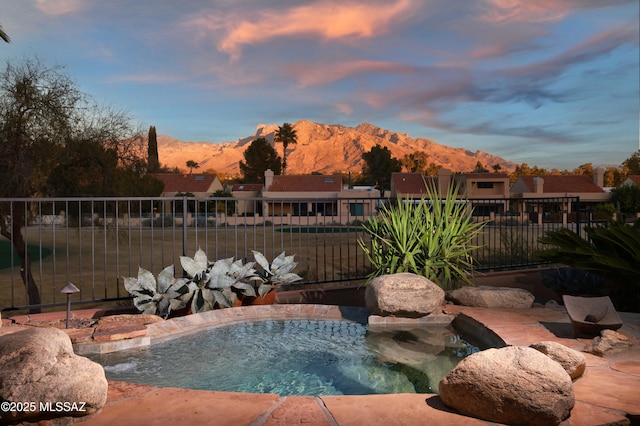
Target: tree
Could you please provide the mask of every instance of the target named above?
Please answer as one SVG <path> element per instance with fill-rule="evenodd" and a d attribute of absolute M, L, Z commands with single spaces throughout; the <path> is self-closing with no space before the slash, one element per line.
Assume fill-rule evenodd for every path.
<path fill-rule="evenodd" d="M 417 151 L 412 153 L 404 155 L 400 162 L 407 172 L 415 173 L 416 172 L 424 173 L 427 169 L 428 165 L 428 154 L 423 151 Z"/>
<path fill-rule="evenodd" d="M 374 184 L 383 189 L 390 189 L 391 174 L 394 172 L 400 172 L 402 168 L 401 164 L 399 160 L 391 156 L 391 151 L 386 147 L 376 144 L 370 151 L 362 154 L 362 158 L 365 163 L 362 171 L 365 181 L 370 184 Z"/>
<path fill-rule="evenodd" d="M 157 173 L 160 169 L 160 165 L 159 161 L 157 139 L 156 130 L 155 126 L 150 126 L 148 134 L 148 173 Z"/>
<path fill-rule="evenodd" d="M 239 161 L 239 167 L 242 174 L 244 182 L 251 183 L 263 182 L 264 178 L 264 174 L 267 169 L 271 169 L 276 174 L 280 174 L 282 170 L 282 161 L 275 150 L 265 138 L 256 138 L 243 153 L 244 161 Z"/>
<path fill-rule="evenodd" d="M 473 171 L 473 173 L 487 173 L 488 171 L 480 161 L 478 161 Z"/>
<path fill-rule="evenodd" d="M 286 122 L 282 124 L 276 132 L 274 139 L 277 142 L 282 143 L 283 147 L 282 168 L 282 175 L 286 174 L 287 162 L 287 149 L 290 144 L 297 144 L 297 135 L 296 131 L 291 124 Z"/>
<path fill-rule="evenodd" d="M 620 212 L 628 214 L 635 214 L 636 212 L 640 212 L 640 186 L 633 184 L 628 185 L 621 185 L 615 188 L 611 192 L 610 202 L 613 203 Z"/>
<path fill-rule="evenodd" d="M 199 164 L 193 160 L 188 160 L 186 163 L 186 165 L 189 169 L 191 175 L 193 171 L 193 169 L 197 169 L 199 168 Z"/>
<path fill-rule="evenodd" d="M 498 173 L 501 169 L 502 171 L 502 166 L 498 163 L 497 163 L 493 165 L 492 168 L 494 171 L 494 173 Z"/>
<path fill-rule="evenodd" d="M 627 176 L 632 175 L 640 175 L 640 150 L 638 150 L 630 157 L 625 160 L 622 164 L 623 170 Z"/>
<path fill-rule="evenodd" d="M 3 30 L 1 24 L 0 27 L 0 39 L 4 40 L 7 44 L 8 43 L 10 42 L 10 38 Z"/>
<path fill-rule="evenodd" d="M 61 66 L 46 66 L 36 59 L 27 59 L 17 65 L 8 64 L 0 76 L 0 182 L 0 197 L 25 198 L 63 194 L 75 195 L 101 183 L 105 195 L 115 195 L 123 169 L 134 175 L 143 171 L 146 164 L 141 150 L 143 138 L 132 128 L 129 116 L 122 112 L 96 107 L 88 96 L 80 92 Z M 40 305 L 40 295 L 31 270 L 31 260 L 22 231 L 28 214 L 26 202 L 14 202 L 0 213 L 0 234 L 12 242 L 21 260 L 21 275 L 30 305 Z M 101 165 L 98 171 L 92 168 L 95 164 Z"/>

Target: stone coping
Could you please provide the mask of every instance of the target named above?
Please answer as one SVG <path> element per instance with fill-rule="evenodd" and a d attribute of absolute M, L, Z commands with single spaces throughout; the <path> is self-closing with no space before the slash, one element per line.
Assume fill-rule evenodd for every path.
<path fill-rule="evenodd" d="M 245 322 L 273 320 L 297 319 L 304 320 L 334 320 L 351 321 L 366 324 L 370 313 L 368 309 L 361 307 L 348 307 L 333 305 L 284 304 L 260 305 L 220 309 L 178 317 L 146 325 L 147 332 L 144 336 L 100 342 L 87 342 L 79 341 L 74 344 L 74 351 L 80 355 L 104 353 L 143 347 L 171 340 L 211 328 L 222 327 Z"/>

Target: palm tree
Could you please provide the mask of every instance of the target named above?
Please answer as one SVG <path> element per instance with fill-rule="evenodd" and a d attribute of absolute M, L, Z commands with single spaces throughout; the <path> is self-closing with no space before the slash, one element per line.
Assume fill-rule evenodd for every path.
<path fill-rule="evenodd" d="M 284 175 L 286 174 L 287 160 L 286 162 L 287 154 L 287 149 L 289 144 L 297 144 L 297 135 L 291 124 L 286 122 L 281 126 L 280 125 L 275 134 L 274 141 L 282 143 L 283 147 L 282 174 Z"/>
<path fill-rule="evenodd" d="M 0 39 L 4 40 L 7 43 L 11 42 L 10 41 L 10 37 L 2 30 L 2 26 L 0 24 Z"/>
<path fill-rule="evenodd" d="M 194 167 L 195 169 L 199 168 L 199 164 L 196 162 L 192 160 L 188 160 L 186 163 L 186 165 L 190 170 L 190 174 L 192 174 Z"/>

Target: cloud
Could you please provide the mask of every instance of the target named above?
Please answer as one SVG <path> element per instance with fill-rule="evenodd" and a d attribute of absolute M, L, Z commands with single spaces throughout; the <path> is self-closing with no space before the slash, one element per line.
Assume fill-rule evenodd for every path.
<path fill-rule="evenodd" d="M 551 58 L 525 66 L 507 68 L 496 74 L 511 77 L 516 77 L 529 80 L 541 80 L 556 79 L 568 69 L 579 64 L 590 62 L 607 55 L 619 48 L 625 45 L 639 46 L 637 25 L 631 25 L 618 27 L 603 33 L 596 34 L 587 40 Z"/>
<path fill-rule="evenodd" d="M 617 5 L 634 3 L 636 0 L 539 0 L 479 0 L 478 5 L 479 15 L 477 19 L 484 22 L 495 24 L 518 23 L 548 23 L 558 22 L 576 10 L 612 7 Z"/>
<path fill-rule="evenodd" d="M 235 20 L 231 18 L 226 20 L 226 33 L 218 45 L 219 50 L 229 54 L 233 61 L 241 56 L 243 46 L 264 43 L 272 39 L 283 37 L 317 37 L 324 40 L 350 41 L 359 38 L 370 38 L 389 32 L 395 25 L 412 17 L 412 13 L 419 5 L 418 0 L 397 0 L 393 3 L 377 5 L 371 2 L 339 2 L 328 0 L 320 0 L 307 5 L 298 6 L 283 10 L 267 10 L 259 12 L 257 19 L 251 20 L 245 19 Z"/>
<path fill-rule="evenodd" d="M 371 73 L 409 73 L 415 70 L 414 66 L 399 64 L 391 62 L 366 60 L 352 60 L 354 61 L 325 63 L 303 63 L 296 64 L 286 67 L 287 71 L 293 75 L 302 87 L 331 83 L 349 77 L 355 77 Z"/>
<path fill-rule="evenodd" d="M 36 0 L 36 7 L 41 11 L 46 14 L 51 15 L 59 15 L 72 13 L 76 12 L 81 9 L 82 5 L 82 0 Z"/>

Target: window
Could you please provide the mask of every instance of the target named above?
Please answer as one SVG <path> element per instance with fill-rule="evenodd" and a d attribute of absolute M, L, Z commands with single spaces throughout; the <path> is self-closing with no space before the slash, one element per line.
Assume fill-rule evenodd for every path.
<path fill-rule="evenodd" d="M 494 183 L 492 182 L 478 182 L 477 185 L 478 189 L 490 189 L 494 188 Z"/>
<path fill-rule="evenodd" d="M 351 216 L 364 216 L 364 203 L 349 203 L 349 211 Z"/>

